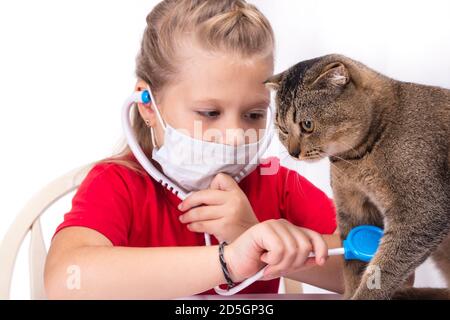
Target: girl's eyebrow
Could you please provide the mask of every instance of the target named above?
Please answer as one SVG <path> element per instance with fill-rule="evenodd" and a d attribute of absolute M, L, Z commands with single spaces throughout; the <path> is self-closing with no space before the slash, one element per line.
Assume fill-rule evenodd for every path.
<path fill-rule="evenodd" d="M 195 106 L 198 105 L 202 105 L 214 107 L 221 107 L 226 105 L 226 103 L 220 100 L 212 98 L 207 98 L 209 99 L 195 100 L 191 104 Z M 268 99 L 264 99 L 254 102 L 242 107 L 241 109 L 246 110 L 252 109 L 253 108 L 257 108 L 266 107 L 270 104 L 270 100 Z"/>
<path fill-rule="evenodd" d="M 222 105 L 222 101 L 221 101 L 217 99 L 211 98 L 206 98 L 208 99 L 194 100 L 192 103 L 192 105 L 197 105 L 199 104 L 211 106 L 216 106 L 220 107 Z"/>
<path fill-rule="evenodd" d="M 243 109 L 248 110 L 255 108 L 265 108 L 269 106 L 270 102 L 271 101 L 267 99 L 263 99 L 263 100 L 258 101 L 254 103 L 252 103 L 244 107 L 243 108 Z"/>
<path fill-rule="evenodd" d="M 250 102 L 244 106 L 242 106 L 242 109 L 247 110 L 249 110 L 253 108 L 265 108 L 269 106 L 271 102 L 270 96 L 265 94 L 256 94 Z"/>

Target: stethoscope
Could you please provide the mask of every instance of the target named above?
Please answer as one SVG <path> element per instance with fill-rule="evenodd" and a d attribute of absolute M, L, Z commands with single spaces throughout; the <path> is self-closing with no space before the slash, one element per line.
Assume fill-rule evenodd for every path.
<path fill-rule="evenodd" d="M 122 125 L 127 142 L 130 148 L 137 160 L 150 176 L 182 200 L 186 199 L 189 194 L 184 191 L 179 186 L 159 171 L 149 160 L 138 143 L 131 126 L 130 115 L 131 107 L 137 103 L 142 103 L 147 104 L 154 100 L 151 91 L 146 90 L 142 91 L 134 92 L 124 103 L 122 111 Z M 346 260 L 361 260 L 367 262 L 373 257 L 376 251 L 383 232 L 380 228 L 373 226 L 359 226 L 351 230 L 351 231 L 343 242 L 343 248 L 328 249 L 328 256 L 343 255 Z M 237 293 L 263 277 L 266 266 L 254 275 L 248 278 L 229 290 L 225 290 L 217 286 L 213 289 L 220 295 L 229 296 Z M 267 128 L 268 135 L 256 156 L 259 160 L 268 147 L 274 132 L 271 124 L 273 120 L 273 110 L 271 110 Z M 252 161 L 248 166 L 244 168 L 240 174 L 233 178 L 238 182 L 245 176 L 250 167 L 252 167 Z M 211 243 L 210 235 L 206 233 L 204 235 L 206 245 L 210 247 Z M 314 257 L 313 252 L 308 257 Z"/>

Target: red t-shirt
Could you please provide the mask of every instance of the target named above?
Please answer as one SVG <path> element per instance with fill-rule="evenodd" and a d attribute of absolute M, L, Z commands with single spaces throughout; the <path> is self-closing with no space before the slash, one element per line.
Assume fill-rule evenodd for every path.
<path fill-rule="evenodd" d="M 98 231 L 110 240 L 114 246 L 137 247 L 187 246 L 205 246 L 203 234 L 189 231 L 186 226 L 179 221 L 178 217 L 181 213 L 176 206 L 182 201 L 148 175 L 143 176 L 126 167 L 112 163 L 99 163 L 92 168 L 80 186 L 72 200 L 72 209 L 64 215 L 64 220 L 58 227 L 55 233 L 66 227 L 77 226 L 85 227 Z M 311 229 L 322 234 L 332 234 L 336 228 L 335 211 L 333 202 L 322 191 L 296 172 L 280 166 L 278 158 L 269 158 L 266 163 L 261 165 L 238 184 L 246 195 L 259 221 L 283 218 L 296 225 Z M 267 281 L 258 281 L 241 291 L 241 293 L 278 293 L 279 278 Z M 269 175 L 260 174 L 262 169 L 270 167 L 274 168 L 279 167 L 275 174 Z M 212 289 L 201 294 L 216 294 Z M 217 245 L 217 240 L 211 236 L 212 243 Z"/>

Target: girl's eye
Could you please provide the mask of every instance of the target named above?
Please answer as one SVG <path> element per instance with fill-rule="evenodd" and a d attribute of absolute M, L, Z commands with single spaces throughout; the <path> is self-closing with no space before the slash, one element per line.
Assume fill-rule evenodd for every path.
<path fill-rule="evenodd" d="M 220 114 L 220 112 L 215 110 L 207 110 L 205 111 L 196 111 L 198 114 L 204 117 L 211 118 L 217 118 Z"/>
<path fill-rule="evenodd" d="M 245 118 L 250 119 L 248 120 L 256 121 L 264 118 L 265 117 L 265 113 L 261 112 L 253 112 L 245 115 Z"/>
<path fill-rule="evenodd" d="M 313 132 L 314 130 L 314 122 L 310 120 L 306 120 L 301 122 L 301 128 L 304 133 L 308 133 L 308 134 Z"/>

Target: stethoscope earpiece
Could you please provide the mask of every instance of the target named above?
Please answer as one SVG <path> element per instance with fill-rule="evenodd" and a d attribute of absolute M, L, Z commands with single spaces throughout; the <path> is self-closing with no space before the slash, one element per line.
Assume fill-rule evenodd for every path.
<path fill-rule="evenodd" d="M 142 90 L 141 99 L 142 103 L 147 104 L 151 102 L 151 97 L 149 91 L 145 90 L 143 92 Z"/>

